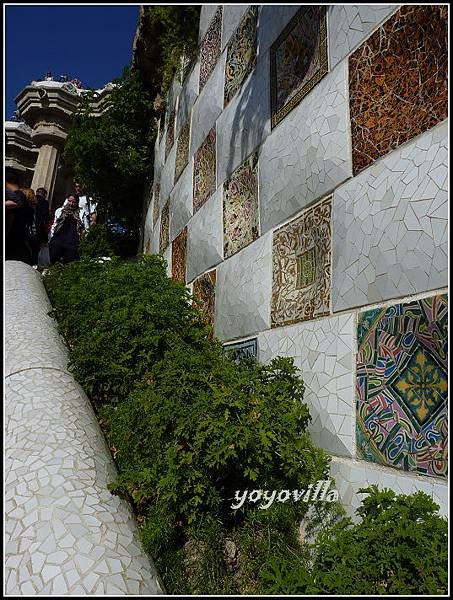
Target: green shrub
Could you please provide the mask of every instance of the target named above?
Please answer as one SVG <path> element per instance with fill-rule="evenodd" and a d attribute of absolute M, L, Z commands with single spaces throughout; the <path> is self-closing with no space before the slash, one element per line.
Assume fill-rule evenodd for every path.
<path fill-rule="evenodd" d="M 362 521 L 357 524 L 340 516 L 338 504 L 311 505 L 314 515 L 306 515 L 310 505 L 301 501 L 275 502 L 265 511 L 250 503 L 235 511 L 230 507 L 236 490 L 299 490 L 328 476 L 329 459 L 325 452 L 314 447 L 307 430 L 311 415 L 303 402 L 304 386 L 291 359 L 277 358 L 265 366 L 248 359 L 237 364 L 202 324 L 200 312 L 191 305 L 187 289 L 166 277 L 165 261 L 154 254 L 129 263 L 114 257 L 107 262 L 89 257 L 66 265 L 58 264 L 49 269 L 44 279 L 60 328 L 70 346 L 71 370 L 92 399 L 119 468 L 119 478 L 108 487 L 131 501 L 139 520 L 144 548 L 153 556 L 169 593 L 190 594 L 389 594 L 442 593 L 446 591 L 446 521 L 436 513 L 438 507 L 423 493 L 406 496 L 370 488 L 359 511 Z M 300 541 L 299 526 L 301 519 L 319 534 L 314 544 Z"/>
<path fill-rule="evenodd" d="M 110 230 L 104 225 L 100 224 L 96 224 L 89 229 L 82 239 L 80 245 L 80 256 L 83 258 L 110 257 L 116 255 L 112 244 Z"/>
<path fill-rule="evenodd" d="M 56 265 L 49 270 L 44 280 L 60 329 L 70 345 L 70 367 L 75 376 L 97 407 L 106 402 L 116 402 L 125 399 L 138 382 L 142 381 L 153 364 L 161 359 L 172 340 L 182 339 L 195 346 L 207 338 L 208 332 L 202 325 L 197 311 L 190 306 L 188 293 L 186 289 L 166 276 L 165 261 L 157 255 L 145 256 L 134 262 L 121 261 L 115 258 L 108 262 L 86 259 L 65 265 Z"/>
<path fill-rule="evenodd" d="M 268 584 L 268 593 L 281 594 L 367 594 L 371 595 L 392 594 L 447 594 L 447 520 L 438 514 L 439 507 L 422 491 L 409 495 L 398 495 L 387 489 L 379 491 L 375 485 L 360 491 L 370 494 L 363 501 L 357 512 L 363 519 L 354 525 L 349 517 L 343 519 L 319 534 L 314 545 L 314 562 L 309 568 L 307 561 L 292 562 L 277 557 L 270 567 L 260 574 Z"/>
<path fill-rule="evenodd" d="M 279 358 L 264 366 L 252 362 L 237 364 L 223 352 L 220 344 L 205 340 L 196 347 L 175 338 L 171 347 L 149 371 L 147 384 L 138 389 L 117 407 L 106 407 L 102 414 L 109 436 L 117 451 L 116 457 L 121 474 L 112 489 L 132 496 L 137 503 L 166 503 L 170 510 L 189 522 L 199 519 L 207 512 L 228 514 L 236 490 L 269 489 L 299 489 L 324 477 L 328 470 L 328 456 L 314 447 L 306 430 L 310 417 L 303 401 L 303 386 L 290 359 Z M 147 439 L 147 446 L 143 449 L 143 439 Z"/>

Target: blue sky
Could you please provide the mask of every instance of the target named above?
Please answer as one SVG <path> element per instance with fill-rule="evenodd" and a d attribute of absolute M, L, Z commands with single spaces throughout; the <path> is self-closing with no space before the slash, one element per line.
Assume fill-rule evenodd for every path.
<path fill-rule="evenodd" d="M 121 74 L 122 70 L 131 60 L 133 41 L 138 21 L 139 5 L 115 5 L 25 5 L 5 6 L 5 116 L 8 120 L 16 109 L 14 98 L 22 88 L 34 79 L 42 78 L 50 70 L 56 80 L 62 75 L 79 79 L 85 87 L 98 88 Z"/>

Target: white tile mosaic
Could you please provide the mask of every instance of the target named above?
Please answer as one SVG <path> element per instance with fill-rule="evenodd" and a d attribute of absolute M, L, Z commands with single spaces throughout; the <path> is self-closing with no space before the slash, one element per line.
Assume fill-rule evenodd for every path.
<path fill-rule="evenodd" d="M 295 325 L 273 329 L 259 334 L 259 356 L 261 362 L 266 363 L 277 356 L 293 357 L 305 385 L 305 393 L 304 400 L 309 408 L 312 419 L 309 429 L 315 444 L 334 454 L 345 456 L 355 456 L 355 404 L 353 371 L 355 319 L 353 313 L 339 316 L 323 318 Z"/>
<path fill-rule="evenodd" d="M 223 50 L 228 43 L 231 37 L 235 32 L 240 22 L 242 17 L 248 9 L 250 5 L 244 4 L 239 5 L 224 5 L 223 12 L 222 37 L 222 42 L 221 49 Z"/>
<path fill-rule="evenodd" d="M 346 65 L 342 63 L 333 72 L 326 75 L 295 109 L 294 109 L 275 127 L 262 146 L 259 154 L 260 172 L 261 231 L 265 232 L 279 224 L 299 211 L 315 200 L 325 195 L 352 176 L 352 167 L 347 99 L 347 84 Z"/>
<path fill-rule="evenodd" d="M 191 70 L 183 84 L 180 94 L 178 104 L 177 119 L 175 133 L 175 140 L 179 135 L 181 129 L 189 115 L 193 105 L 198 96 L 198 88 L 200 64 L 198 61 Z"/>
<path fill-rule="evenodd" d="M 259 59 L 253 72 L 245 81 L 241 89 L 234 97 L 219 117 L 217 123 L 217 180 L 219 185 L 224 182 L 238 166 L 264 141 L 271 131 L 270 120 L 269 71 L 269 52 Z"/>
<path fill-rule="evenodd" d="M 299 9 L 301 5 L 263 5 L 260 9 L 258 20 L 258 37 L 257 39 L 258 51 L 260 55 L 267 51 L 280 34 L 284 28 Z"/>
<path fill-rule="evenodd" d="M 223 232 L 222 191 L 220 187 L 203 206 L 197 211 L 188 224 L 187 253 L 187 281 L 191 281 L 199 275 L 215 266 L 223 260 Z"/>
<path fill-rule="evenodd" d="M 448 284 L 447 265 L 448 198 L 447 145 L 448 122 L 443 122 L 379 160 L 336 190 L 333 196 L 333 256 L 332 291 L 334 312 L 444 287 Z"/>
<path fill-rule="evenodd" d="M 189 156 L 193 156 L 208 134 L 214 125 L 223 108 L 223 96 L 224 74 L 226 55 L 225 50 L 220 57 L 212 73 L 202 91 L 193 105 L 190 150 Z"/>
<path fill-rule="evenodd" d="M 170 195 L 170 240 L 173 241 L 185 226 L 191 217 L 193 212 L 193 159 L 189 157 L 189 162 L 173 189 Z"/>
<path fill-rule="evenodd" d="M 440 514 L 448 516 L 448 486 L 447 482 L 400 472 L 390 468 L 382 467 L 363 461 L 333 457 L 331 463 L 330 473 L 335 480 L 335 488 L 339 493 L 339 499 L 343 504 L 347 511 L 355 520 L 360 520 L 355 513 L 365 495 L 358 493 L 359 489 L 375 484 L 381 489 L 388 488 L 398 493 L 409 494 L 424 490 L 440 507 Z"/>
<path fill-rule="evenodd" d="M 214 16 L 219 5 L 208 4 L 201 6 L 200 18 L 199 29 L 199 42 L 201 42 L 209 27 L 211 21 Z"/>
<path fill-rule="evenodd" d="M 367 5 L 354 5 L 335 5 L 329 6 L 328 18 L 329 44 L 329 61 L 330 69 L 333 69 L 339 62 L 350 54 L 357 46 L 361 44 L 376 27 L 390 16 L 400 5 L 379 4 Z"/>
<path fill-rule="evenodd" d="M 92 593 L 97 585 L 115 585 L 124 594 L 162 594 L 163 590 L 157 574 L 149 559 L 139 548 L 138 531 L 130 508 L 125 501 L 111 495 L 106 486 L 116 477 L 116 469 L 88 399 L 66 368 L 67 352 L 63 346 L 55 345 L 54 353 L 60 350 L 61 356 L 54 366 L 49 368 L 46 341 L 56 335 L 54 322 L 44 314 L 49 306 L 38 273 L 23 263 L 8 260 L 5 265 L 6 303 L 10 310 L 6 319 L 7 339 L 5 397 L 5 498 L 7 502 L 5 517 L 5 540 L 7 551 L 5 566 L 6 592 L 13 595 L 82 594 Z M 118 573 L 110 566 L 99 575 L 96 567 L 120 560 L 123 568 Z M 24 360 L 28 356 L 42 357 L 44 368 L 32 360 L 27 369 Z M 16 349 L 21 345 L 26 352 L 19 363 Z M 17 338 L 15 347 L 11 349 L 13 327 Z M 111 546 L 107 543 L 113 533 L 115 541 Z M 34 329 L 36 321 L 41 321 L 41 329 Z M 139 576 L 130 576 L 129 569 Z"/>
<path fill-rule="evenodd" d="M 220 340 L 224 341 L 247 336 L 266 329 L 270 328 L 270 300 L 272 284 L 272 233 L 267 233 L 219 265 L 217 269 L 216 301 L 215 314 L 215 334 Z"/>

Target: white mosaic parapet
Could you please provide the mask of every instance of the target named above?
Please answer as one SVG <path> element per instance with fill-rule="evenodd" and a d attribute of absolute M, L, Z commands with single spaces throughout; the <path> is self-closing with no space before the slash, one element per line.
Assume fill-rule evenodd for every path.
<path fill-rule="evenodd" d="M 400 5 L 387 5 L 383 4 L 363 5 L 354 5 L 333 5 L 328 7 L 329 53 L 329 66 L 332 70 L 342 59 L 346 57 L 358 46 L 384 21 L 394 12 L 397 10 Z"/>
<path fill-rule="evenodd" d="M 204 272 L 213 267 L 223 260 L 223 229 L 222 196 L 222 190 L 220 187 L 211 197 L 195 214 L 190 221 L 188 227 L 187 254 L 187 281 L 191 281 Z"/>
<path fill-rule="evenodd" d="M 352 176 L 351 145 L 348 116 L 346 63 L 341 63 L 332 73 L 328 73 L 294 110 L 290 112 L 281 123 L 277 125 L 261 147 L 260 154 L 260 184 L 261 230 L 265 232 L 292 216 L 315 200 L 325 195 Z"/>
<path fill-rule="evenodd" d="M 355 456 L 355 405 L 353 367 L 354 359 L 354 333 L 356 326 L 354 314 L 346 314 L 340 316 L 323 318 L 290 326 L 276 328 L 259 334 L 258 338 L 260 362 L 266 363 L 278 356 L 293 357 L 305 385 L 304 401 L 308 406 L 312 419 L 309 429 L 314 443 L 329 452 L 343 456 Z"/>
<path fill-rule="evenodd" d="M 422 491 L 429 495 L 440 507 L 440 514 L 448 516 L 448 482 L 413 474 L 405 473 L 389 467 L 385 467 L 364 461 L 333 457 L 331 462 L 330 471 L 332 476 L 335 480 L 335 488 L 339 493 L 339 499 L 349 514 L 356 521 L 360 520 L 354 511 L 361 505 L 362 499 L 367 495 L 358 493 L 359 489 L 376 484 L 380 489 L 389 488 L 396 493 L 409 494 Z"/>
<path fill-rule="evenodd" d="M 447 134 L 449 124 L 445 121 L 379 160 L 336 190 L 333 196 L 333 248 L 332 295 L 334 312 L 445 287 L 448 283 L 447 264 L 448 209 Z"/>
<path fill-rule="evenodd" d="M 270 301 L 272 285 L 272 233 L 267 233 L 219 265 L 217 269 L 217 276 L 215 306 L 215 334 L 220 340 L 225 341 L 248 336 L 260 331 L 270 328 Z"/>
<path fill-rule="evenodd" d="M 116 469 L 88 398 L 66 369 L 67 355 L 65 348 L 58 341 L 54 322 L 45 314 L 49 306 L 39 274 L 24 263 L 9 260 L 5 264 L 5 302 L 8 309 L 6 324 L 6 349 L 5 416 L 6 424 L 5 457 L 5 584 L 7 595 L 154 595 L 163 593 L 155 568 L 141 548 L 136 525 L 128 503 L 108 492 L 107 485 L 116 478 Z M 37 358 L 26 367 L 24 359 L 19 363 L 18 348 L 20 344 L 27 353 Z M 52 366 L 48 351 L 52 340 L 61 356 Z M 11 346 L 13 329 L 17 338 L 15 345 Z M 35 321 L 43 321 L 37 330 Z"/>

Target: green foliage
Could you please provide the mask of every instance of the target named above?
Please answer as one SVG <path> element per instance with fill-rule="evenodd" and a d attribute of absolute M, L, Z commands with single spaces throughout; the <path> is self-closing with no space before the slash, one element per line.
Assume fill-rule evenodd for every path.
<path fill-rule="evenodd" d="M 426 493 L 420 491 L 411 495 L 397 494 L 387 489 L 379 491 L 375 485 L 360 491 L 370 494 L 363 501 L 358 513 L 362 518 L 361 522 L 355 525 L 343 522 L 321 535 L 317 545 L 317 555 L 314 567 L 314 586 L 319 593 L 370 594 L 447 594 L 447 521 L 438 514 L 438 507 Z"/>
<path fill-rule="evenodd" d="M 179 338 L 194 344 L 207 337 L 207 332 L 200 324 L 197 312 L 192 309 L 188 302 L 188 293 L 183 286 L 174 282 L 166 276 L 164 259 L 156 255 L 141 257 L 137 262 L 128 262 L 113 258 L 110 262 L 100 263 L 92 259 L 85 259 L 65 265 L 56 265 L 49 270 L 44 280 L 60 329 L 70 345 L 70 366 L 76 378 L 98 407 L 105 402 L 116 402 L 124 400 L 137 383 L 143 380 L 153 364 L 162 358 L 170 344 Z"/>
<path fill-rule="evenodd" d="M 97 224 L 90 228 L 86 234 L 83 237 L 80 244 L 80 256 L 83 258 L 110 257 L 116 255 L 112 243 L 110 230 L 105 225 Z"/>
<path fill-rule="evenodd" d="M 92 113 L 93 91 L 81 98 L 78 110 L 74 117 L 65 146 L 65 156 L 74 166 L 75 176 L 98 202 L 98 209 L 105 214 L 124 219 L 132 226 L 136 226 L 140 218 L 144 186 L 147 175 L 152 170 L 153 150 L 156 131 L 154 123 L 151 97 L 145 90 L 137 74 L 126 68 L 108 97 L 103 114 L 95 117 Z"/>
<path fill-rule="evenodd" d="M 114 441 L 121 474 L 112 489 L 131 495 L 136 502 L 164 502 L 185 521 L 193 522 L 207 512 L 228 514 L 236 490 L 251 490 L 258 486 L 264 489 L 295 489 L 317 480 L 327 473 L 328 461 L 325 453 L 314 448 L 305 430 L 309 420 L 308 410 L 302 402 L 303 384 L 295 374 L 295 368 L 289 359 L 276 359 L 267 366 L 251 363 L 238 365 L 224 354 L 220 345 L 206 340 L 197 345 L 184 343 L 180 338 L 170 344 L 169 348 L 150 370 L 148 383 L 133 393 L 120 406 L 103 411 L 103 417 L 108 423 L 109 438 Z M 142 439 L 150 440 L 145 451 L 142 446 Z"/>
<path fill-rule="evenodd" d="M 339 505 L 298 502 L 275 502 L 265 511 L 248 502 L 236 511 L 230 509 L 236 490 L 299 490 L 328 477 L 329 459 L 325 452 L 314 447 L 306 430 L 311 418 L 303 400 L 304 386 L 291 359 L 278 357 L 266 366 L 249 360 L 237 364 L 202 324 L 199 311 L 191 305 L 187 289 L 167 277 L 163 258 L 153 254 L 128 263 L 115 257 L 106 263 L 90 257 L 66 265 L 56 264 L 43 277 L 60 327 L 70 346 L 71 370 L 93 400 L 120 472 L 109 488 L 132 502 L 140 524 L 144 547 L 152 556 L 170 594 L 439 594 L 447 592 L 447 525 L 433 501 L 421 492 L 408 496 L 371 487 L 358 512 L 362 522 L 354 524 L 342 515 Z M 94 235 L 93 248 L 104 239 L 101 230 Z M 302 518 L 306 528 L 302 544 L 298 527 Z"/>
<path fill-rule="evenodd" d="M 154 41 L 157 46 L 154 50 L 155 54 L 153 70 L 153 76 L 156 82 L 155 90 L 161 97 L 165 98 L 173 78 L 176 74 L 181 75 L 182 57 L 187 61 L 193 61 L 198 53 L 198 39 L 200 6 L 182 5 L 165 6 L 164 5 L 144 6 L 145 16 L 145 30 L 149 39 Z"/>

